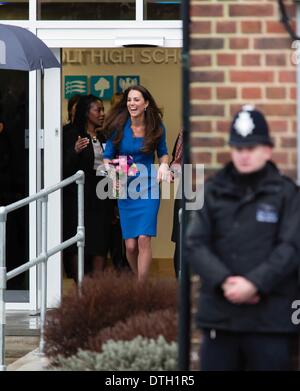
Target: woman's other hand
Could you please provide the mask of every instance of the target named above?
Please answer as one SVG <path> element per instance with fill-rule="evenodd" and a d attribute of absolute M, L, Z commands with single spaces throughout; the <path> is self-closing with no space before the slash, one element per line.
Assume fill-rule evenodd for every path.
<path fill-rule="evenodd" d="M 170 181 L 171 176 L 170 175 L 169 165 L 166 163 L 161 163 L 158 170 L 157 175 L 157 181 L 158 183 L 162 181 Z"/>
<path fill-rule="evenodd" d="M 89 143 L 89 139 L 87 138 L 81 138 L 79 135 L 78 138 L 75 144 L 75 146 L 74 148 L 76 153 L 78 153 L 82 152 L 82 150 L 86 148 Z"/>

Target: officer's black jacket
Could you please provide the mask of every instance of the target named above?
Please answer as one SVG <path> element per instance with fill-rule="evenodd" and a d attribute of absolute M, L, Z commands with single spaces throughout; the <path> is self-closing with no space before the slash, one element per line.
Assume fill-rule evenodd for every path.
<path fill-rule="evenodd" d="M 186 258 L 190 263 L 193 271 L 200 275 L 201 285 L 197 318 L 198 326 L 233 331 L 262 332 L 294 332 L 296 328 L 291 319 L 294 310 L 291 306 L 294 300 L 300 300 L 298 275 L 299 267 L 300 225 L 300 200 L 298 187 L 289 179 L 281 175 L 273 163 L 268 162 L 264 169 L 253 176 L 254 180 L 248 175 L 250 188 L 245 181 L 246 176 L 242 176 L 237 173 L 232 163 L 230 163 L 205 184 L 204 205 L 201 210 L 193 212 L 188 225 L 186 239 Z M 233 275 L 243 276 L 255 284 L 262 299 L 257 305 L 243 304 L 232 304 L 224 298 L 221 284 L 227 277 Z"/>

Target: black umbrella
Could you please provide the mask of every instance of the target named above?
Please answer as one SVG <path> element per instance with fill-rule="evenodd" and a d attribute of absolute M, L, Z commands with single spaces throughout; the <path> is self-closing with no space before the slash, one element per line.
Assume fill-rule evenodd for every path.
<path fill-rule="evenodd" d="M 43 74 L 44 68 L 51 68 L 60 67 L 59 63 L 50 49 L 35 35 L 28 30 L 17 26 L 2 24 L 0 24 L 0 69 L 5 69 L 27 71 L 41 69 Z"/>

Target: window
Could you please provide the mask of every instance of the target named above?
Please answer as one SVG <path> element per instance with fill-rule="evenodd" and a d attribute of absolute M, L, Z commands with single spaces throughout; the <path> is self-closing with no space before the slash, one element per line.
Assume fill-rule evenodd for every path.
<path fill-rule="evenodd" d="M 144 20 L 177 20 L 181 19 L 180 8 L 181 4 L 181 0 L 144 0 Z"/>
<path fill-rule="evenodd" d="M 44 0 L 37 0 L 37 14 L 39 20 L 135 20 L 135 0 L 127 0 L 125 1 L 119 0 Z"/>
<path fill-rule="evenodd" d="M 28 20 L 29 18 L 29 0 L 16 0 L 14 1 L 0 1 L 0 19 L 3 20 Z"/>

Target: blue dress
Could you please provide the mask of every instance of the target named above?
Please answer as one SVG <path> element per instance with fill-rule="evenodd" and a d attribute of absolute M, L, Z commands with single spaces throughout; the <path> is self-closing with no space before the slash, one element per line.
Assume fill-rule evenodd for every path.
<path fill-rule="evenodd" d="M 134 137 L 131 127 L 131 122 L 129 118 L 124 127 L 124 131 L 122 139 L 117 150 L 113 143 L 114 135 L 107 141 L 103 157 L 106 159 L 112 159 L 119 155 L 131 155 L 139 171 L 136 177 L 128 177 L 127 194 L 127 199 L 118 199 L 118 202 L 123 239 L 136 238 L 141 235 L 152 236 L 156 236 L 157 228 L 157 218 L 160 202 L 160 198 L 159 185 L 156 180 L 157 170 L 153 165 L 155 156 L 153 152 L 147 154 L 141 151 L 145 137 Z M 166 142 L 166 135 L 165 128 L 163 128 L 163 133 L 157 147 L 157 155 L 159 158 L 168 154 Z"/>

